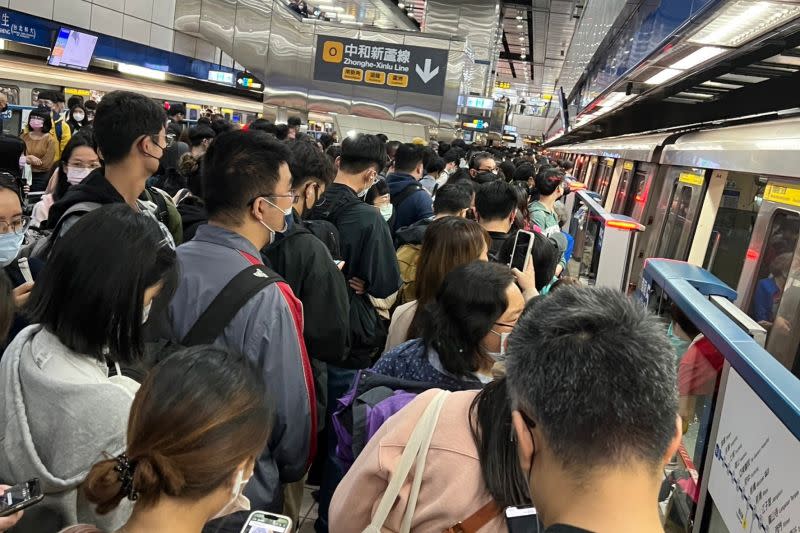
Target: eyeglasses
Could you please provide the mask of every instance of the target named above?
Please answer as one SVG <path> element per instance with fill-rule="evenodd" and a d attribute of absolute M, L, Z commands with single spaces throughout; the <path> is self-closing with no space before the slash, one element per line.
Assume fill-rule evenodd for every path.
<path fill-rule="evenodd" d="M 99 162 L 89 163 L 69 163 L 68 161 L 67 166 L 69 167 L 83 169 L 88 169 L 93 170 L 101 167 L 101 164 Z"/>
<path fill-rule="evenodd" d="M 0 234 L 4 234 L 13 233 L 17 235 L 25 234 L 31 222 L 31 217 L 22 215 L 22 216 L 14 219 L 10 222 L 0 221 Z"/>
<path fill-rule="evenodd" d="M 528 427 L 531 428 L 535 428 L 537 425 L 535 421 L 527 414 L 522 409 L 518 409 L 517 411 L 523 419 Z"/>
<path fill-rule="evenodd" d="M 279 195 L 270 193 L 266 194 L 260 194 L 250 200 L 247 204 L 248 207 L 253 205 L 259 198 L 291 198 L 293 204 L 301 195 L 292 189 L 288 194 L 283 195 Z"/>

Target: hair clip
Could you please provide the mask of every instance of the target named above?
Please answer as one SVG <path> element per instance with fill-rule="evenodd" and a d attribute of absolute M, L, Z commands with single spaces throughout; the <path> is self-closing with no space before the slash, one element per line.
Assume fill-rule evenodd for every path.
<path fill-rule="evenodd" d="M 118 474 L 118 478 L 122 485 L 121 489 L 123 493 L 129 500 L 136 501 L 139 496 L 133 485 L 133 477 L 136 467 L 136 463 L 128 459 L 127 455 L 123 453 L 115 458 L 117 465 L 113 468 Z"/>

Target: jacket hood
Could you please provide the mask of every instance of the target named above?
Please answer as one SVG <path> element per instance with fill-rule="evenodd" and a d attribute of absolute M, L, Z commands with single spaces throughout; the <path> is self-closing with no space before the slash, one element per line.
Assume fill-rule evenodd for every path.
<path fill-rule="evenodd" d="M 395 235 L 396 245 L 399 249 L 399 247 L 406 244 L 421 244 L 425 231 L 432 221 L 429 219 L 423 219 L 411 225 L 398 229 Z"/>
<path fill-rule="evenodd" d="M 401 173 L 390 173 L 386 179 L 390 191 L 390 195 L 397 195 L 410 185 L 418 182 L 412 175 L 405 173 Z"/>
<path fill-rule="evenodd" d="M 529 209 L 531 213 L 536 212 L 542 212 L 546 213 L 551 214 L 551 211 L 548 210 L 546 206 L 539 201 L 535 201 L 530 204 Z"/>
<path fill-rule="evenodd" d="M 82 183 L 70 187 L 62 199 L 61 199 L 52 206 L 49 212 L 48 223 L 48 228 L 53 228 L 69 208 L 76 204 L 83 202 L 93 202 L 105 205 L 106 204 L 125 202 L 124 198 L 120 194 L 105 178 L 104 173 L 104 169 L 102 167 L 93 171 Z"/>
<path fill-rule="evenodd" d="M 128 415 L 134 394 L 102 376 L 105 365 L 69 350 L 40 325 L 33 325 L 23 330 L 8 347 L 0 365 L 0 384 L 4 392 L 0 400 L 0 421 L 4 428 L 5 438 L 0 445 L 0 471 L 5 479 L 20 480 L 39 477 L 45 492 L 58 492 L 76 487 L 82 482 L 94 462 L 103 459 L 103 453 L 115 455 L 123 452 Z M 101 378 L 80 383 L 48 371 L 46 366 L 54 361 L 69 364 L 77 362 L 81 367 L 99 366 L 92 372 Z"/>

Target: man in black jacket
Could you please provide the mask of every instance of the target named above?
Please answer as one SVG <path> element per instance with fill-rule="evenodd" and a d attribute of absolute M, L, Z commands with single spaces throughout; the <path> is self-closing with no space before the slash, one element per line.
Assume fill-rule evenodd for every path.
<path fill-rule="evenodd" d="M 465 217 L 472 204 L 474 194 L 470 183 L 462 183 L 442 186 L 438 191 L 433 203 L 434 216 L 422 220 L 398 230 L 395 237 L 395 244 L 398 249 L 404 245 L 421 245 L 425 231 L 432 221 L 447 216 Z"/>
<path fill-rule="evenodd" d="M 348 352 L 350 303 L 346 282 L 328 248 L 309 228 L 301 216 L 316 203 L 318 191 L 324 191 L 334 178 L 335 170 L 328 157 L 319 150 L 313 142 L 297 141 L 289 145 L 292 156 L 290 167 L 292 175 L 292 189 L 297 195 L 291 216 L 287 216 L 287 231 L 262 251 L 264 258 L 276 272 L 282 276 L 303 304 L 304 318 L 303 335 L 313 371 L 316 392 L 319 436 L 326 425 L 326 409 L 330 417 L 335 406 L 336 397 L 328 398 L 327 364 L 340 365 Z M 296 520 L 302 500 L 304 481 L 286 485 L 284 511 Z M 329 224 L 323 221 L 312 221 L 319 224 Z"/>
<path fill-rule="evenodd" d="M 477 186 L 475 205 L 477 213 L 478 221 L 488 232 L 492 240 L 492 245 L 489 252 L 490 260 L 495 261 L 506 240 L 513 234 L 509 232 L 515 218 L 518 199 L 513 186 L 502 180 L 497 179 Z"/>
<path fill-rule="evenodd" d="M 310 218 L 330 221 L 337 227 L 341 242 L 342 255 L 344 260 L 343 271 L 350 284 L 350 331 L 351 347 L 349 357 L 339 367 L 328 363 L 328 394 L 331 399 L 340 397 L 349 389 L 356 372 L 350 368 L 366 368 L 372 363 L 371 358 L 385 345 L 385 329 L 381 332 L 382 325 L 368 296 L 382 299 L 391 296 L 401 287 L 401 281 L 389 227 L 378 210 L 360 200 L 377 181 L 379 172 L 386 164 L 386 152 L 383 142 L 376 136 L 363 134 L 353 138 L 346 138 L 342 144 L 341 156 L 337 158 L 339 169 L 335 180 L 311 211 Z M 325 465 L 319 495 L 318 519 L 315 527 L 317 531 L 328 531 L 328 508 L 334 491 L 343 474 L 334 460 L 336 439 L 329 431 L 328 448 L 328 460 Z"/>

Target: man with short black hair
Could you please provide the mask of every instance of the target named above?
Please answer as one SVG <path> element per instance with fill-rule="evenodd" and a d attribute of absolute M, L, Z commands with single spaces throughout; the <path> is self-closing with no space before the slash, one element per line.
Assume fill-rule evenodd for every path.
<path fill-rule="evenodd" d="M 658 493 L 664 477 L 664 466 L 675 455 L 681 440 L 675 356 L 660 321 L 640 305 L 618 291 L 609 289 L 567 287 L 532 302 L 513 329 L 508 342 L 506 372 L 513 411 L 513 434 L 522 470 L 526 473 L 534 503 L 546 533 L 663 533 L 658 507 Z M 624 501 L 624 512 L 608 512 Z"/>
<path fill-rule="evenodd" d="M 66 106 L 65 98 L 63 92 L 52 90 L 47 90 L 40 93 L 38 99 L 38 105 L 49 109 L 51 113 L 51 118 L 53 122 L 53 126 L 50 131 L 50 134 L 56 142 L 56 149 L 55 160 L 60 159 L 61 154 L 72 136 L 72 132 L 70 127 L 66 120 L 65 110 Z"/>
<path fill-rule="evenodd" d="M 487 151 L 474 153 L 469 162 L 469 173 L 473 180 L 480 184 L 487 183 L 496 180 L 498 168 L 495 158 Z"/>
<path fill-rule="evenodd" d="M 394 294 L 402 286 L 391 235 L 388 226 L 378 210 L 360 200 L 378 180 L 378 174 L 387 161 L 384 143 L 375 135 L 361 134 L 355 137 L 346 137 L 341 146 L 341 155 L 337 157 L 338 171 L 336 178 L 311 211 L 309 218 L 331 222 L 338 229 L 344 263 L 343 272 L 350 285 L 349 295 L 350 309 L 350 350 L 347 358 L 337 365 L 328 364 L 328 398 L 339 398 L 348 390 L 356 373 L 355 368 L 365 368 L 371 365 L 372 358 L 385 346 L 386 330 L 369 298 L 384 299 Z M 343 474 L 337 464 L 335 456 L 336 440 L 335 435 L 329 434 L 326 459 L 320 488 L 317 527 L 327 532 L 328 508 L 335 489 Z"/>
<path fill-rule="evenodd" d="M 293 116 L 288 118 L 287 123 L 288 127 L 288 131 L 287 138 L 292 140 L 296 139 L 302 125 L 302 119 L 298 116 Z"/>
<path fill-rule="evenodd" d="M 171 123 L 175 123 L 182 129 L 185 118 L 186 112 L 185 106 L 179 103 L 170 105 L 169 109 L 167 113 Z"/>
<path fill-rule="evenodd" d="M 199 318 L 232 279 L 252 266 L 262 264 L 260 250 L 284 236 L 288 228 L 285 211 L 291 208 L 294 198 L 289 167 L 290 155 L 287 146 L 270 139 L 265 133 L 236 131 L 219 135 L 206 152 L 203 170 L 203 184 L 209 223 L 199 227 L 193 240 L 177 249 L 181 278 L 168 310 L 168 339 L 178 343 L 185 338 Z M 313 456 L 317 422 L 314 385 L 303 338 L 302 305 L 286 282 L 279 280 L 266 286 L 244 303 L 216 342 L 245 355 L 260 372 L 272 399 L 275 417 L 271 441 L 256 462 L 255 473 L 244 490 L 254 508 L 275 512 L 283 511 L 281 485 L 303 478 Z"/>
<path fill-rule="evenodd" d="M 165 125 L 166 117 L 164 110 L 153 100 L 140 94 L 124 91 L 115 91 L 107 94 L 99 104 L 93 125 L 95 138 L 105 166 L 93 171 L 82 183 L 70 187 L 62 199 L 52 206 L 49 213 L 48 226 L 54 229 L 56 238 L 64 233 L 83 215 L 101 205 L 124 202 L 137 211 L 147 214 L 161 223 L 166 238 L 171 242 L 179 241 L 183 233 L 171 235 L 157 215 L 159 208 L 152 202 L 140 200 L 145 190 L 147 179 L 156 173 L 167 146 Z"/>
<path fill-rule="evenodd" d="M 447 216 L 465 217 L 472 204 L 473 194 L 465 187 L 454 184 L 449 184 L 438 189 L 433 205 L 434 213 L 433 217 L 421 220 L 412 225 L 398 230 L 395 237 L 395 244 L 397 248 L 397 259 L 403 284 L 396 303 L 401 305 L 410 301 L 416 299 L 415 288 L 417 265 L 424 235 L 429 225 L 435 220 Z"/>
<path fill-rule="evenodd" d="M 505 241 L 511 237 L 510 231 L 515 218 L 518 200 L 517 194 L 512 185 L 502 180 L 495 180 L 478 186 L 475 197 L 475 204 L 477 220 L 488 232 L 492 240 L 492 245 L 489 251 L 490 260 L 497 260 L 498 255 Z"/>
<path fill-rule="evenodd" d="M 425 191 L 420 182 L 424 174 L 425 153 L 426 149 L 424 146 L 407 143 L 399 146 L 396 152 L 394 160 L 394 172 L 390 173 L 386 178 L 395 212 L 393 232 L 402 227 L 408 226 L 416 222 L 433 216 L 431 195 Z"/>

